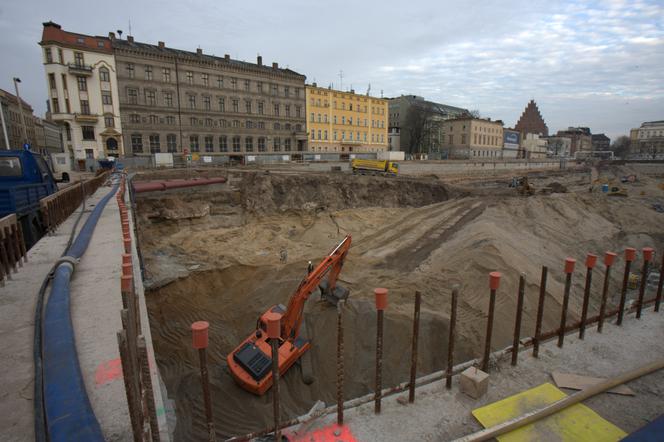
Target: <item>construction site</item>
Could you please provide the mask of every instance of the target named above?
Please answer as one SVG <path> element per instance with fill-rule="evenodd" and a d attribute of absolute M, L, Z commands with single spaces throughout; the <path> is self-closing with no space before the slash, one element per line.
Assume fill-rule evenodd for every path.
<path fill-rule="evenodd" d="M 533 344 L 526 338 L 561 329 L 561 310 L 568 326 L 598 315 L 602 301 L 602 259 L 606 250 L 618 254 L 616 270 L 607 277 L 606 313 L 620 306 L 624 249 L 638 250 L 622 308 L 652 306 L 645 300 L 661 296 L 660 251 L 664 249 L 663 164 L 594 163 L 525 171 L 436 173 L 430 166 L 414 167 L 397 176 L 352 174 L 346 167 L 302 165 L 141 171 L 132 176 L 135 230 L 156 365 L 163 383 L 166 414 L 173 440 L 207 440 L 208 434 L 198 355 L 191 345 L 192 322 L 209 322 L 208 370 L 214 427 L 218 439 L 257 434 L 274 426 L 272 394 L 253 394 L 235 380 L 227 359 L 249 335 L 261 338 L 259 318 L 273 306 L 287 305 L 301 283 L 341 247 L 351 245 L 334 263 L 340 267 L 338 285 L 349 291 L 338 307 L 324 299 L 323 289 L 316 287 L 302 305 L 302 325 L 295 330 L 311 347 L 286 371 L 281 373 L 279 402 L 282 423 L 307 414 L 321 400 L 327 407 L 339 401 L 338 311 L 343 310 L 343 352 L 341 396 L 347 401 L 375 393 L 377 315 L 373 289 L 387 288 L 382 356 L 382 388 L 406 383 L 412 370 L 413 307 L 416 291 L 421 298 L 415 371 L 418 378 L 447 370 L 453 286 L 458 289 L 458 310 L 455 314 L 454 365 L 483 358 L 488 314 L 494 319 L 489 349 L 492 353 L 516 343 Z M 466 416 L 452 431 L 442 428 L 432 440 L 463 436 L 480 427 Z M 595 278 L 587 291 L 584 261 L 589 253 L 600 256 Z M 502 274 L 494 311 L 489 313 L 489 272 Z M 174 180 L 203 180 L 214 178 L 211 184 L 169 190 L 165 184 Z M 654 248 L 656 258 L 643 279 L 641 249 Z M 566 290 L 565 258 L 577 259 L 576 271 Z M 409 440 L 406 432 L 390 437 L 378 434 L 356 440 Z M 542 267 L 548 268 L 548 279 L 541 298 L 546 308 L 538 308 Z M 664 405 L 660 398 L 651 403 L 649 420 L 659 415 Z M 645 422 L 622 422 L 622 431 L 635 431 Z M 515 313 L 523 312 L 515 339 Z M 648 332 L 662 333 L 661 322 Z M 367 411 L 356 418 L 371 421 Z"/>

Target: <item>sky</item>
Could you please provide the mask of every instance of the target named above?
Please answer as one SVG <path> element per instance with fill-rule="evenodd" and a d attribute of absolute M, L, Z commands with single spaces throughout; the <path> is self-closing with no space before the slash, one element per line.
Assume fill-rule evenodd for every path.
<path fill-rule="evenodd" d="M 664 120 L 664 0 L 558 1 L 554 0 L 476 1 L 472 2 L 434 0 L 405 2 L 388 0 L 322 2 L 313 0 L 247 1 L 207 0 L 118 1 L 99 3 L 74 0 L 6 0 L 0 3 L 0 88 L 13 92 L 12 77 L 21 77 L 21 95 L 42 116 L 46 109 L 47 90 L 40 48 L 42 22 L 53 20 L 68 31 L 104 36 L 121 28 L 126 36 L 131 22 L 131 33 L 137 41 L 156 44 L 160 40 L 170 47 L 194 51 L 198 46 L 206 53 L 254 62 L 259 53 L 266 64 L 275 61 L 307 76 L 307 82 L 365 93 L 370 85 L 372 95 L 389 97 L 412 93 L 433 101 L 480 111 L 482 116 L 505 121 L 506 127 L 513 127 L 530 99 L 535 99 L 551 133 L 572 126 L 590 127 L 593 133 L 605 133 L 613 139 L 646 121 Z"/>

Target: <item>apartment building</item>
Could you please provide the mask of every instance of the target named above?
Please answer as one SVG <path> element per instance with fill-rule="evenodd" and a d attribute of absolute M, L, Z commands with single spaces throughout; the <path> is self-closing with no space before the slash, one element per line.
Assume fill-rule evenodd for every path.
<path fill-rule="evenodd" d="M 33 146 L 36 142 L 35 121 L 32 107 L 21 98 L 21 108 L 19 108 L 18 101 L 16 96 L 0 88 L 0 111 L 2 111 L 4 120 L 4 128 L 0 128 L 0 130 L 6 131 L 9 146 L 6 145 L 4 133 L 0 134 L 0 149 L 22 149 L 23 144 L 26 142 Z"/>
<path fill-rule="evenodd" d="M 657 157 L 664 154 L 664 120 L 645 122 L 638 128 L 631 129 L 630 134 L 631 141 L 630 146 L 630 154 L 641 156 Z"/>
<path fill-rule="evenodd" d="M 354 91 L 347 92 L 319 87 L 315 84 L 306 86 L 307 120 L 306 126 L 309 137 L 309 151 L 319 153 L 335 153 L 343 156 L 355 153 L 364 153 L 388 151 L 388 100 L 354 93 Z"/>
<path fill-rule="evenodd" d="M 43 32 L 41 42 L 49 101 L 49 110 L 52 120 L 64 127 L 66 150 L 72 154 L 79 169 L 95 168 L 95 159 L 123 155 L 124 151 L 115 60 L 110 38 L 86 35 L 64 31 L 59 24 L 51 22 L 43 23 Z"/>
<path fill-rule="evenodd" d="M 170 48 L 160 41 L 157 45 L 137 42 L 130 36 L 122 40 L 109 33 L 116 59 L 124 137 L 128 155 L 145 156 L 162 152 L 223 157 L 239 161 L 251 160 L 255 155 L 286 154 L 295 159 L 307 150 L 307 137 L 305 127 L 305 76 L 274 63 L 270 66 L 263 65 L 261 56 L 253 63 L 205 54 L 200 48 L 193 52 Z"/>
<path fill-rule="evenodd" d="M 496 120 L 477 118 L 470 116 L 465 116 L 454 119 L 445 122 L 446 135 L 444 148 L 448 149 L 450 158 L 455 159 L 500 159 L 502 155 L 503 143 L 503 122 L 500 120 Z"/>
<path fill-rule="evenodd" d="M 568 130 L 559 130 L 555 136 L 569 138 L 571 142 L 569 155 L 575 156 L 576 152 L 583 151 L 592 151 L 592 136 L 590 129 L 586 127 L 568 127 Z"/>

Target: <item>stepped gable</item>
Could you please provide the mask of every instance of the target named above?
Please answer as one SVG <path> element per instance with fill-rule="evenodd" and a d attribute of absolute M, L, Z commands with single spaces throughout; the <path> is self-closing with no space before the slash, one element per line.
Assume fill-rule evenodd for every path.
<path fill-rule="evenodd" d="M 540 134 L 544 136 L 548 136 L 548 128 L 534 100 L 530 100 L 524 111 L 515 126 L 515 129 L 524 134 L 531 133 Z"/>

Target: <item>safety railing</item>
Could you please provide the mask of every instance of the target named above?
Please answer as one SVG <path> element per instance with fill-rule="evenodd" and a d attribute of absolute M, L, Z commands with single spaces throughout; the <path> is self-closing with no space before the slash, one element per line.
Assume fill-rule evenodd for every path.
<path fill-rule="evenodd" d="M 5 279 L 11 279 L 12 272 L 17 273 L 18 267 L 22 267 L 23 262 L 27 262 L 26 246 L 25 244 L 21 225 L 17 218 L 16 214 L 10 214 L 0 219 L 0 286 L 4 286 Z"/>
<path fill-rule="evenodd" d="M 91 179 L 81 181 L 44 198 L 40 199 L 40 206 L 43 224 L 47 232 L 52 232 L 74 212 L 79 205 L 83 202 L 84 198 L 93 194 L 108 178 L 108 172 L 105 172 Z"/>

